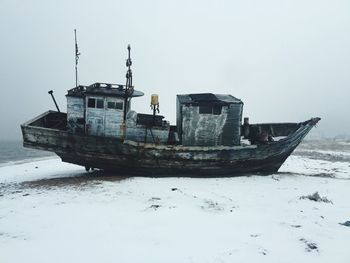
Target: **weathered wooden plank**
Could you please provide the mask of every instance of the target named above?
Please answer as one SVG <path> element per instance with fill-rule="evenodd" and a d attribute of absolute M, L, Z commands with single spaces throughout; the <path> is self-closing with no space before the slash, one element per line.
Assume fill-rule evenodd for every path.
<path fill-rule="evenodd" d="M 231 146 L 240 144 L 242 111 L 243 103 L 239 100 L 229 95 L 211 94 L 190 94 L 188 95 L 177 95 L 177 120 L 178 130 L 182 145 L 188 145 L 207 146 L 226 145 Z M 203 95 L 206 99 L 203 101 L 193 101 L 190 96 L 200 97 Z M 209 99 L 215 99 L 214 101 L 210 101 Z"/>
<path fill-rule="evenodd" d="M 213 147 L 183 146 L 179 145 L 171 146 L 125 141 L 116 138 L 95 136 L 89 136 L 82 134 L 73 134 L 68 131 L 35 126 L 30 123 L 22 126 L 24 146 L 54 151 L 65 161 L 86 166 L 110 170 L 140 172 L 154 174 L 166 173 L 170 175 L 175 173 L 185 174 L 210 175 L 208 174 L 225 175 L 257 171 L 262 172 L 272 172 L 277 171 L 284 161 L 316 123 L 319 119 L 314 119 L 298 124 L 299 128 L 289 135 L 286 139 L 257 146 L 227 146 Z"/>

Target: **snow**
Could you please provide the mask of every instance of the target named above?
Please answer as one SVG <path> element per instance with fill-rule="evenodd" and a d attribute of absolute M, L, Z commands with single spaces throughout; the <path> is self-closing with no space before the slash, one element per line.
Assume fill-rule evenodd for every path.
<path fill-rule="evenodd" d="M 339 224 L 350 220 L 350 163 L 311 159 L 294 155 L 289 158 L 277 174 L 266 176 L 250 176 L 227 178 L 175 178 L 117 177 L 96 171 L 87 175 L 83 167 L 63 163 L 57 158 L 53 158 L 9 165 L 0 167 L 0 262 L 189 262 L 350 262 L 350 252 L 348 248 L 350 237 L 350 227 Z M 299 198 L 316 192 L 333 203 L 317 202 Z"/>
<path fill-rule="evenodd" d="M 325 177 L 332 177 L 340 179 L 350 179 L 350 162 L 335 162 L 324 160 L 311 159 L 298 156 L 290 156 L 286 163 L 283 165 L 279 171 L 279 173 L 289 173 L 293 174 L 314 176 Z"/>
<path fill-rule="evenodd" d="M 350 157 L 350 152 L 341 152 L 337 151 L 323 150 L 317 150 L 316 152 L 321 153 L 322 154 L 338 156 Z M 313 150 L 307 149 L 303 150 L 310 153 L 314 153 L 315 151 Z"/>

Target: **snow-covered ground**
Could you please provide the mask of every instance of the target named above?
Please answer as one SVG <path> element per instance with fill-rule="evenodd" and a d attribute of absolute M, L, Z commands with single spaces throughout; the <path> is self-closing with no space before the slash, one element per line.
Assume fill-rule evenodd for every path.
<path fill-rule="evenodd" d="M 301 149 L 299 154 L 291 156 L 277 174 L 263 177 L 255 175 L 242 177 L 224 178 L 151 178 L 141 177 L 123 178 L 96 172 L 86 174 L 83 168 L 62 162 L 57 158 L 10 164 L 0 167 L 0 262 L 144 262 L 336 262 L 350 263 L 350 227 L 339 224 L 350 220 L 350 162 L 343 159 L 335 161 L 328 158 L 333 153 L 324 149 L 319 151 L 319 155 L 326 154 L 327 158 L 319 159 L 304 154 L 308 149 Z M 303 197 L 316 193 L 332 202 L 316 202 Z M 342 153 L 338 151 L 334 155 L 337 159 Z M 344 152 L 344 159 L 350 155 Z"/>

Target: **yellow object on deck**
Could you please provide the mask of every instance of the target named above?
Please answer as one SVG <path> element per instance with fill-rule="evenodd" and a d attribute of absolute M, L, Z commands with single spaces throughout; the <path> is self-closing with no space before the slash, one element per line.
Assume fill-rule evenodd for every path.
<path fill-rule="evenodd" d="M 159 105 L 158 94 L 152 94 L 151 97 L 151 105 Z"/>

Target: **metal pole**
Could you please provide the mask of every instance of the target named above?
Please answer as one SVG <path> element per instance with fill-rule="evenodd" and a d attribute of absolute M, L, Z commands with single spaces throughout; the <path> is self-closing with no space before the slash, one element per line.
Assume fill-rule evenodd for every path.
<path fill-rule="evenodd" d="M 53 95 L 53 90 L 51 90 L 47 93 L 50 94 L 53 100 L 58 112 L 60 113 L 60 111 L 55 99 Z"/>
<path fill-rule="evenodd" d="M 156 110 L 156 105 L 153 105 L 153 126 L 155 126 L 155 122 Z"/>
<path fill-rule="evenodd" d="M 76 88 L 78 85 L 78 72 L 77 67 L 80 53 L 79 53 L 78 49 L 77 38 L 76 33 L 76 29 L 74 29 L 75 41 L 75 80 Z"/>
<path fill-rule="evenodd" d="M 132 92 L 132 74 L 131 67 L 132 63 L 130 55 L 130 52 L 131 48 L 129 44 L 127 48 L 128 50 L 128 58 L 126 62 L 126 65 L 128 69 L 127 71 L 126 78 L 126 82 L 124 98 L 124 112 L 123 121 L 125 125 L 126 119 L 127 110 L 128 104 L 128 97 L 131 96 Z"/>

